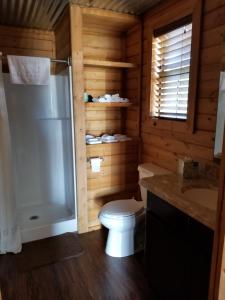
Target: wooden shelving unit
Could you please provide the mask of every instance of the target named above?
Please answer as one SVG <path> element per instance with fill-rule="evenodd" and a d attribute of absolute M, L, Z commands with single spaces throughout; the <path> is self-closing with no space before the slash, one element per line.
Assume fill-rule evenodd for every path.
<path fill-rule="evenodd" d="M 84 65 L 87 66 L 105 67 L 118 68 L 137 68 L 138 66 L 136 64 L 124 62 L 116 61 L 101 60 L 93 59 L 89 59 L 85 58 L 84 61 Z"/>
<path fill-rule="evenodd" d="M 89 102 L 85 104 L 86 108 L 91 108 L 106 107 L 104 108 L 111 107 L 128 107 L 132 105 L 132 103 L 116 102 L 107 103 L 105 102 Z"/>
<path fill-rule="evenodd" d="M 100 228 L 99 224 L 98 215 L 101 208 L 106 202 L 121 199 L 128 199 L 136 196 L 138 188 L 138 176 L 137 172 L 139 147 L 136 139 L 139 135 L 139 124 L 140 114 L 139 107 L 141 91 L 141 77 L 142 29 L 139 17 L 99 9 L 81 8 L 76 5 L 71 4 L 71 30 L 74 91 L 76 144 L 78 180 L 78 231 L 81 233 Z M 119 133 L 132 137 L 132 141 L 86 145 L 85 140 L 85 132 L 97 136 L 106 133 L 110 134 Z M 129 103 L 120 102 L 102 103 L 83 103 L 83 91 L 95 97 L 106 94 L 113 94 L 118 93 L 129 99 Z M 90 164 L 86 161 L 92 157 L 102 157 L 101 172 L 92 172 Z"/>
<path fill-rule="evenodd" d="M 85 145 L 89 148 L 94 148 L 96 147 L 105 149 L 106 147 L 110 148 L 114 147 L 118 147 L 118 145 L 120 145 L 119 147 L 124 144 L 136 145 L 137 144 L 137 140 L 133 139 L 125 141 L 111 142 L 113 143 L 106 143 L 102 142 L 104 143 L 94 144 L 87 144 Z"/>

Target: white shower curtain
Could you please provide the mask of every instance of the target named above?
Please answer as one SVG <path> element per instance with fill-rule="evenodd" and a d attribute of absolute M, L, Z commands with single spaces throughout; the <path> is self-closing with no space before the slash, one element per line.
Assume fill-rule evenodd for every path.
<path fill-rule="evenodd" d="M 0 254 L 3 254 L 9 252 L 17 253 L 21 251 L 21 239 L 19 227 L 17 223 L 16 204 L 13 189 L 13 180 L 11 146 L 11 142 L 7 109 L 4 88 L 2 69 L 2 62 L 0 58 Z"/>

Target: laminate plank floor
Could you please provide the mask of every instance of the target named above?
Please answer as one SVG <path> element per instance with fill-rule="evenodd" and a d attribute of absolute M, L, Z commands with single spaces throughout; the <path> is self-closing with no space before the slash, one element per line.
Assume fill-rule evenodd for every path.
<path fill-rule="evenodd" d="M 142 253 L 130 257 L 122 258 L 113 258 L 106 255 L 104 251 L 106 238 L 106 232 L 103 230 L 96 231 L 80 235 L 79 238 L 84 250 L 84 254 L 78 257 L 42 267 L 25 273 L 18 271 L 13 255 L 8 254 L 0 256 L 0 288 L 2 292 L 2 300 L 137 300 L 143 300 L 147 299 L 151 300 L 155 300 L 154 296 L 150 287 L 148 277 L 145 272 L 143 255 Z M 37 259 L 43 254 L 37 253 Z"/>

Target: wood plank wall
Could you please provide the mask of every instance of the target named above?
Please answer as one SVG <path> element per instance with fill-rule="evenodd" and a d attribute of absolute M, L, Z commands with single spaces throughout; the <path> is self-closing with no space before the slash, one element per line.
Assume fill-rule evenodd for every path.
<path fill-rule="evenodd" d="M 219 83 L 219 73 L 222 67 L 222 55 L 221 46 L 225 30 L 225 0 L 218 0 L 214 1 L 208 0 L 203 1 L 204 3 L 203 10 L 202 35 L 200 55 L 200 73 L 198 85 L 198 92 L 196 118 L 196 130 L 194 135 L 179 129 L 179 121 L 176 128 L 166 127 L 168 128 L 157 128 L 149 120 L 146 110 L 147 96 L 146 98 L 147 74 L 147 58 L 149 54 L 147 51 L 147 32 L 148 26 L 158 18 L 168 19 L 168 23 L 177 15 L 187 10 L 192 1 L 175 1 L 171 0 L 161 4 L 156 8 L 146 14 L 144 18 L 144 41 L 143 62 L 142 109 L 142 136 L 143 140 L 142 149 L 142 159 L 144 163 L 150 161 L 176 172 L 178 157 L 190 156 L 197 160 L 209 163 L 213 162 L 213 153 L 216 119 L 217 102 Z"/>
<path fill-rule="evenodd" d="M 130 69 L 126 70 L 126 79 L 125 83 L 126 87 L 126 97 L 129 98 L 133 105 L 126 110 L 126 131 L 127 135 L 134 137 L 139 137 L 140 131 L 140 109 L 141 87 L 141 73 L 139 67 L 134 69 Z M 141 24 L 138 24 L 126 33 L 126 42 L 125 47 L 126 51 L 125 54 L 125 58 L 127 62 L 133 63 L 140 67 L 141 64 L 142 54 L 142 28 Z"/>
<path fill-rule="evenodd" d="M 109 201 L 132 197 L 136 197 L 137 193 L 137 185 L 138 179 L 137 175 L 138 153 L 137 141 L 132 141 L 123 143 L 94 145 L 87 145 L 87 158 L 99 156 L 104 159 L 101 165 L 101 172 L 97 173 L 92 173 L 90 163 L 87 163 L 88 193 L 88 225 L 90 230 L 99 228 L 98 214 L 102 206 Z M 122 109 L 117 107 L 105 108 L 107 107 L 90 107 L 86 108 L 86 133 L 92 134 L 97 136 L 106 133 L 110 134 L 119 133 L 126 133 L 134 137 L 138 135 L 137 126 L 139 109 L 137 96 L 138 90 L 138 70 L 130 71 L 126 71 L 119 68 L 113 68 L 90 66 L 85 66 L 84 71 L 85 91 L 95 97 L 110 93 L 110 94 L 117 93 L 124 97 L 130 97 L 130 100 L 133 104 L 126 115 L 127 108 Z M 91 59 L 114 61 L 139 62 L 138 53 L 134 53 L 134 57 L 127 52 L 138 43 L 134 40 L 138 38 L 137 29 L 127 33 L 111 28 L 89 26 L 86 24 L 83 30 L 84 58 Z M 130 76 L 130 85 L 126 87 L 126 77 Z M 127 45 L 129 50 L 126 50 Z"/>
<path fill-rule="evenodd" d="M 70 17 L 69 6 L 67 6 L 64 11 L 62 15 L 58 21 L 54 29 L 55 37 L 55 54 L 57 59 L 66 60 L 70 57 L 71 57 L 71 40 L 70 21 Z M 56 71 L 57 73 L 63 70 L 66 66 L 66 65 L 58 63 L 57 65 L 56 63 Z"/>
<path fill-rule="evenodd" d="M 121 36 L 121 32 L 118 32 L 109 30 L 90 27 L 86 25 L 83 29 L 84 56 L 84 58 L 93 59 L 117 61 L 121 61 L 123 54 L 123 41 Z M 95 67 L 95 66 L 88 67 L 86 66 L 84 70 L 85 90 L 94 97 L 100 96 L 106 93 L 116 93 L 121 91 L 121 84 L 122 72 L 120 69 L 108 68 Z"/>
<path fill-rule="evenodd" d="M 83 29 L 84 59 L 92 59 L 118 61 L 122 61 L 123 41 L 121 32 L 117 32 L 115 31 L 90 27 L 87 24 Z M 98 97 L 107 93 L 111 94 L 121 92 L 122 82 L 122 71 L 118 68 L 107 68 L 92 66 L 85 66 L 84 73 L 85 91 L 94 97 Z M 86 110 L 86 133 L 96 135 L 100 135 L 106 133 L 112 134 L 115 133 L 120 132 L 122 121 L 122 117 L 121 110 L 117 108 L 91 108 L 91 107 Z"/>
<path fill-rule="evenodd" d="M 74 128 L 75 136 L 76 158 L 76 170 L 77 176 L 76 180 L 77 184 L 76 192 L 77 196 L 77 205 L 78 227 L 78 232 L 83 233 L 88 231 L 88 221 L 87 184 L 86 159 L 85 129 L 85 106 L 83 101 L 84 85 L 84 79 L 83 72 L 84 74 L 83 57 L 83 22 L 82 9 L 76 5 L 70 4 L 71 45 L 72 51 L 72 67 L 73 93 L 74 115 Z"/>
<path fill-rule="evenodd" d="M 55 58 L 55 37 L 53 31 L 48 31 L 32 29 L 18 28 L 16 27 L 0 26 L 0 51 L 5 55 L 9 54 L 14 55 L 35 56 Z M 6 60 L 3 60 L 4 67 L 3 71 L 7 71 Z"/>
<path fill-rule="evenodd" d="M 137 143 L 133 141 L 121 143 L 96 145 L 87 145 L 87 157 L 99 156 L 104 158 L 104 160 L 101 165 L 101 173 L 92 173 L 89 162 L 87 165 L 88 181 L 88 210 L 89 230 L 94 229 L 99 223 L 98 218 L 98 214 L 102 206 L 109 201 L 124 199 L 128 199 L 136 195 L 137 191 L 137 178 L 136 174 L 138 153 L 137 152 Z"/>

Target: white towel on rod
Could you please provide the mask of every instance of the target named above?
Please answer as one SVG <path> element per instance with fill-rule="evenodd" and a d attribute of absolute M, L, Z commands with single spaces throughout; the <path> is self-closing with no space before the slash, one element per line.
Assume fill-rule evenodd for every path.
<path fill-rule="evenodd" d="M 45 85 L 49 85 L 50 81 L 50 59 L 48 58 L 36 57 L 22 56 L 18 56 L 8 55 L 7 57 L 8 61 L 10 74 L 11 82 L 15 84 Z"/>
<path fill-rule="evenodd" d="M 225 91 L 225 72 L 220 72 L 220 91 Z"/>

